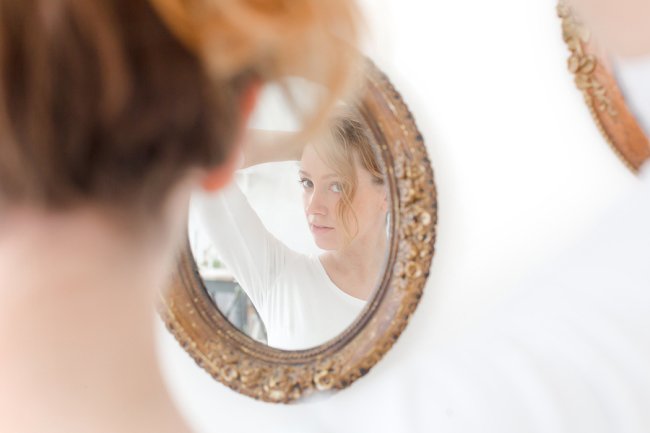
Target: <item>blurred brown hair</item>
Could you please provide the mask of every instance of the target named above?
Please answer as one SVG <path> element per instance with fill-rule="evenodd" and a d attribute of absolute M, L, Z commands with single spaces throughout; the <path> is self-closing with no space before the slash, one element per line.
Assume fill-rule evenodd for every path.
<path fill-rule="evenodd" d="M 355 66 L 354 55 L 338 40 L 356 40 L 356 13 L 354 7 L 343 0 L 195 0 L 0 0 L 0 204 L 28 203 L 61 210 L 86 202 L 106 204 L 127 209 L 151 209 L 161 204 L 172 186 L 192 167 L 210 167 L 224 161 L 239 124 L 240 93 L 253 81 L 279 80 L 286 75 L 301 75 L 320 82 L 332 90 L 313 117 L 315 123 L 337 97 L 349 89 Z"/>

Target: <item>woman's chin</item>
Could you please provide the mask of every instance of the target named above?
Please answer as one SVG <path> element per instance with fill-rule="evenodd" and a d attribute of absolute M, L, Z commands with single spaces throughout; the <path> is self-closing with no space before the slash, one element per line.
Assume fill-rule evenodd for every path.
<path fill-rule="evenodd" d="M 325 251 L 332 251 L 337 250 L 337 246 L 334 242 L 328 241 L 322 239 L 314 238 L 315 243 L 318 248 Z"/>

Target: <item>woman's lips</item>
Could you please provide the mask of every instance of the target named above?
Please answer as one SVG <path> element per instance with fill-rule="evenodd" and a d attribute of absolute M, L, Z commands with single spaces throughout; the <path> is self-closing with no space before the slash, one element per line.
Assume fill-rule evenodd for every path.
<path fill-rule="evenodd" d="M 310 230 L 315 234 L 323 234 L 331 232 L 333 229 L 333 227 L 324 226 L 320 226 L 315 224 L 310 224 Z"/>

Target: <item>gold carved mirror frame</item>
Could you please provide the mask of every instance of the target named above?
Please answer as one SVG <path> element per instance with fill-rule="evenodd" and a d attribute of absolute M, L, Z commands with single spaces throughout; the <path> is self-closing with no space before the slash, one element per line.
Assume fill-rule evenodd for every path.
<path fill-rule="evenodd" d="M 627 105 L 622 92 L 616 81 L 606 54 L 599 49 L 588 28 L 581 22 L 572 9 L 564 0 L 560 0 L 556 10 L 562 22 L 562 30 L 563 38 L 571 53 L 568 62 L 568 70 L 575 75 L 575 85 L 581 92 L 595 122 L 602 135 L 622 161 L 634 172 L 638 171 L 644 161 L 650 157 L 650 142 Z"/>
<path fill-rule="evenodd" d="M 221 314 L 207 294 L 188 243 L 181 253 L 169 287 L 161 293 L 159 311 L 167 327 L 192 358 L 213 377 L 234 390 L 251 397 L 269 402 L 289 403 L 314 392 L 343 389 L 366 374 L 393 345 L 406 326 L 422 295 L 433 257 L 437 217 L 437 198 L 432 169 L 423 140 L 405 103 L 384 74 L 368 60 L 365 88 L 359 104 L 359 111 L 379 146 L 378 153 L 385 169 L 391 202 L 390 234 L 391 240 L 385 272 L 376 293 L 355 322 L 336 338 L 312 349 L 297 351 L 287 351 L 270 347 L 255 341 L 238 330 Z"/>

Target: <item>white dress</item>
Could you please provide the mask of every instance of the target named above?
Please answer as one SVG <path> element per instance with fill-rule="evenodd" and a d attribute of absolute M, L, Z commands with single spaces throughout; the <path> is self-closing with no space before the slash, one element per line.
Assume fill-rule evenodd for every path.
<path fill-rule="evenodd" d="M 335 337 L 348 327 L 360 313 L 366 302 L 346 294 L 331 281 L 317 256 L 305 255 L 291 250 L 268 231 L 235 182 L 218 193 L 200 192 L 192 197 L 192 206 L 197 212 L 199 221 L 215 246 L 221 260 L 233 274 L 256 308 L 266 328 L 269 346 L 289 350 L 299 350 L 317 346 Z"/>

